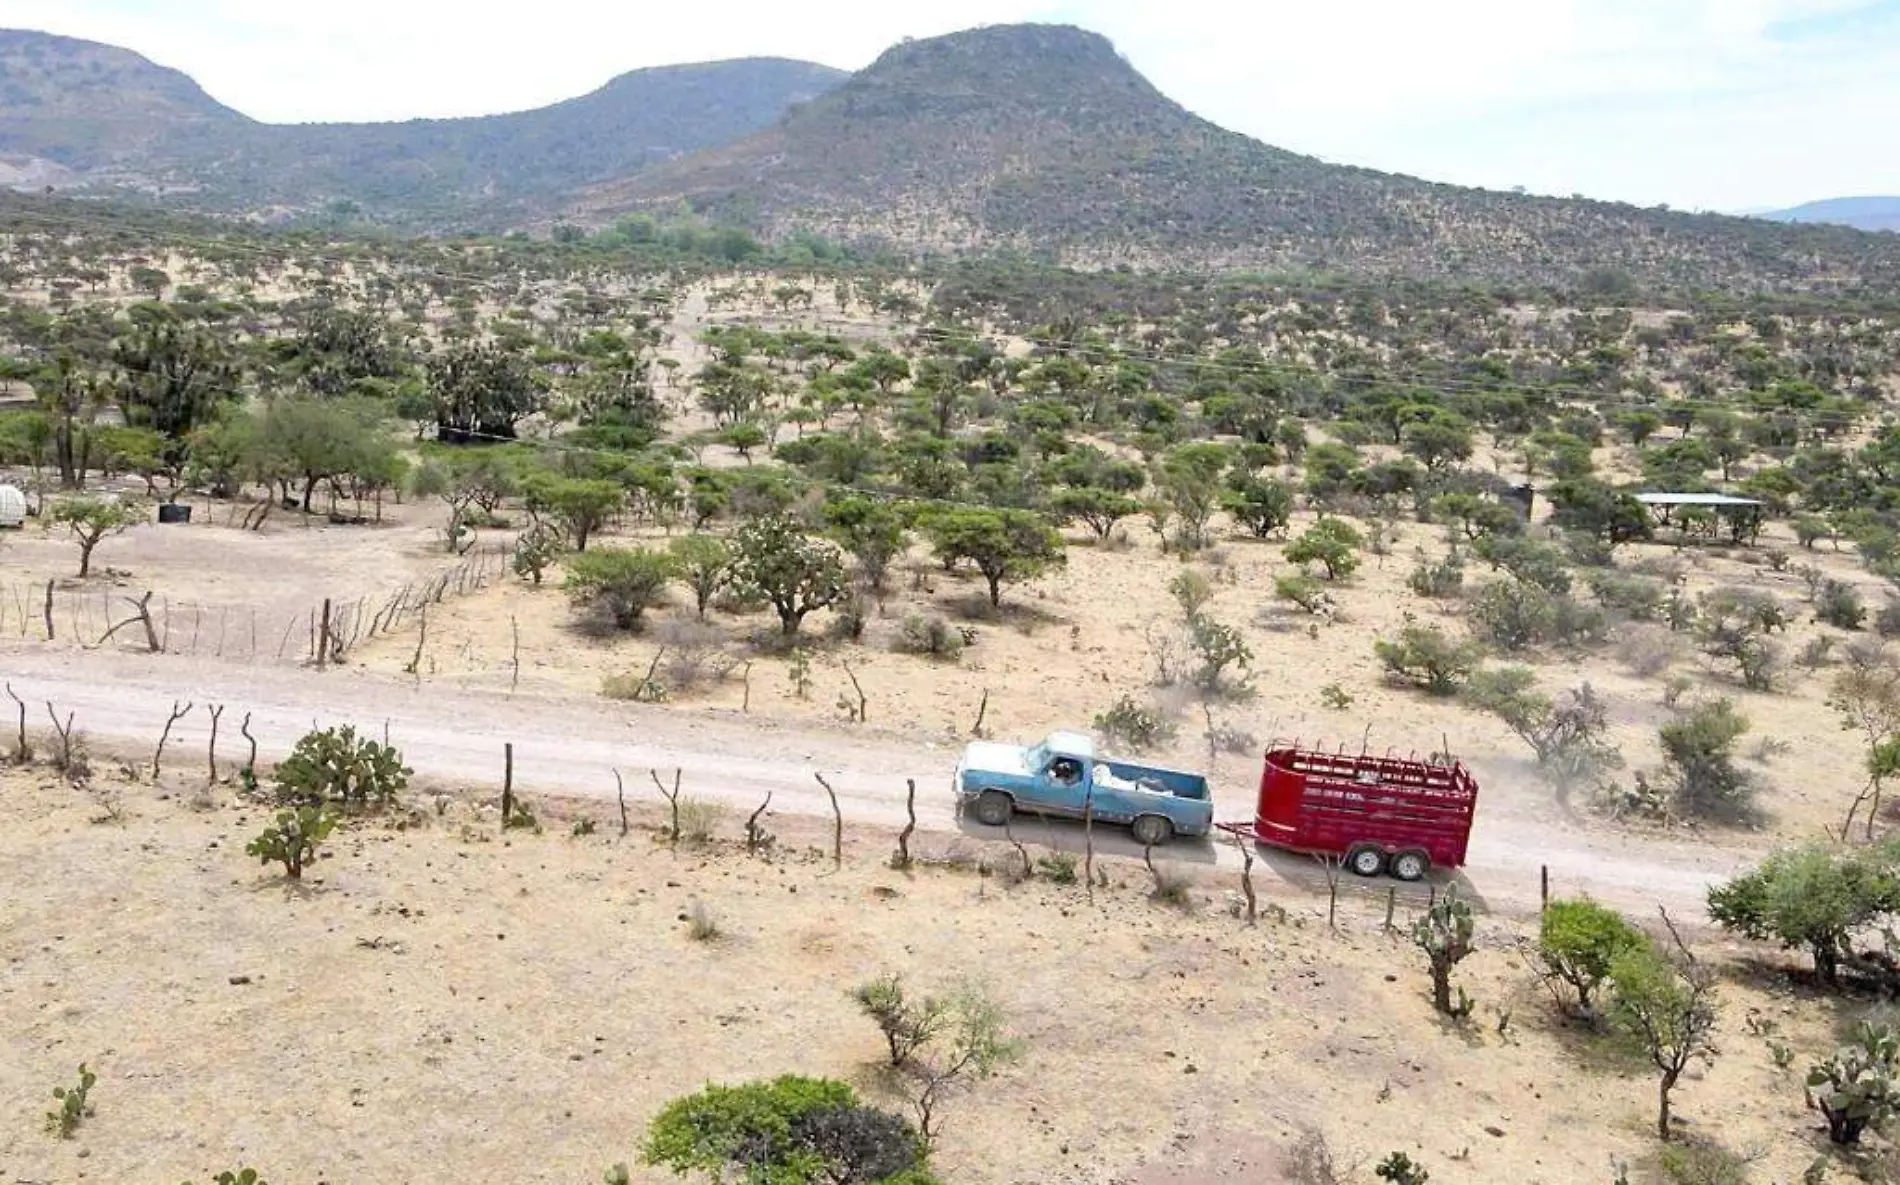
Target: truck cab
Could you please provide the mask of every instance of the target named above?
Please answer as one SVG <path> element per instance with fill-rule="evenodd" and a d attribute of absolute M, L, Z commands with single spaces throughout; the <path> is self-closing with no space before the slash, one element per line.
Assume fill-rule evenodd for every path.
<path fill-rule="evenodd" d="M 1072 818 L 1128 825 L 1136 840 L 1145 845 L 1165 843 L 1174 836 L 1204 836 L 1211 830 L 1213 805 L 1208 784 L 1204 775 L 1107 758 L 1099 753 L 1092 738 L 1079 732 L 1056 731 L 1035 745 L 1021 746 L 978 741 L 967 746 L 956 770 L 955 787 L 960 809 L 966 808 L 985 825 L 1002 826 L 1016 813 Z"/>

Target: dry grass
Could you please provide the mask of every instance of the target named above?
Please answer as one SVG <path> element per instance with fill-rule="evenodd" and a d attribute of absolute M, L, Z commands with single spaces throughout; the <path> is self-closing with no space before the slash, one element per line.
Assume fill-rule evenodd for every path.
<path fill-rule="evenodd" d="M 565 818 L 502 843 L 461 798 L 398 829 L 369 821 L 342 832 L 295 891 L 240 853 L 256 813 L 230 800 L 200 813 L 148 786 L 122 786 L 125 822 L 99 827 L 88 795 L 35 772 L 0 774 L 14 823 L 0 834 L 0 917 L 9 929 L 10 989 L 0 995 L 0 1163 L 25 1180 L 196 1180 L 241 1161 L 276 1179 L 337 1182 L 586 1181 L 634 1153 L 646 1119 L 667 1099 L 704 1085 L 791 1071 L 848 1077 L 890 1106 L 863 1071 L 883 1045 L 846 996 L 864 977 L 893 971 L 933 993 L 967 980 L 989 985 L 1027 1049 L 1023 1061 L 951 1105 L 938 1167 L 969 1185 L 1036 1182 L 1357 1181 L 1376 1157 L 1403 1147 L 1443 1180 L 1517 1181 L 1532 1158 L 1545 1185 L 1602 1185 L 1605 1157 L 1647 1158 L 1650 1078 L 1575 1056 L 1576 1033 L 1541 1017 L 1508 920 L 1488 916 L 1458 978 L 1486 1008 L 1516 1008 L 1508 1038 L 1483 1025 L 1448 1033 L 1433 1016 L 1418 961 L 1380 930 L 1382 902 L 1342 897 L 1339 934 L 1327 931 L 1322 900 L 1287 891 L 1260 926 L 1156 905 L 1139 861 L 1099 856 L 1107 882 L 1092 889 L 1037 878 L 1008 890 L 964 870 L 970 841 L 923 833 L 909 874 L 884 869 L 885 836 L 835 874 L 827 857 L 750 858 L 734 843 L 704 847 L 687 860 L 649 843 L 574 836 Z M 1677 1093 L 1684 1119 L 1736 1148 L 1766 1147 L 1759 1179 L 1795 1180 L 1812 1155 L 1800 1090 L 1742 1023 L 1750 1008 L 1773 1012 L 1779 1039 L 1804 1052 L 1828 1046 L 1837 1016 L 1828 1004 L 1761 990 L 1743 967 L 1723 987 L 1722 1057 Z M 93 1115 L 76 1141 L 52 1140 L 38 1129 L 47 1090 L 86 1059 L 100 1072 Z M 810 850 L 811 829 L 788 833 L 787 852 Z M 1377 1115 L 1376 1129 L 1339 1126 L 1345 1114 Z M 1087 1010 L 1058 1007 L 1086 984 Z M 646 803 L 640 823 L 652 826 L 664 804 Z"/>

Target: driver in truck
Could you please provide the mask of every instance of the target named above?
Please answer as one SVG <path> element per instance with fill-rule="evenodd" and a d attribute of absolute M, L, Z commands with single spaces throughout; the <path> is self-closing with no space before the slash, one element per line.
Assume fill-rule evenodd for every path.
<path fill-rule="evenodd" d="M 1059 757 L 1051 764 L 1049 772 L 1054 780 L 1065 785 L 1072 785 L 1079 781 L 1082 773 L 1080 762 L 1069 757 Z"/>

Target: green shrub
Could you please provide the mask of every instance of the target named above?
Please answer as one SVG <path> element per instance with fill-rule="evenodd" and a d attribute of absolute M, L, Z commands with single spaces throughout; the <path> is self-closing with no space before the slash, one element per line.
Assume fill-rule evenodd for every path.
<path fill-rule="evenodd" d="M 1438 626 L 1405 625 L 1397 640 L 1380 639 L 1375 642 L 1375 653 L 1391 675 L 1420 686 L 1433 695 L 1446 696 L 1456 694 L 1481 660 L 1481 649 L 1474 640 L 1454 641 Z"/>
<path fill-rule="evenodd" d="M 1073 853 L 1065 852 L 1052 852 L 1039 857 L 1036 862 L 1038 875 L 1054 884 L 1063 885 L 1075 884 L 1077 877 L 1077 859 Z"/>
<path fill-rule="evenodd" d="M 308 806 L 279 812 L 272 824 L 250 841 L 245 850 L 247 854 L 258 858 L 262 864 L 282 863 L 287 879 L 300 880 L 304 870 L 315 858 L 316 852 L 335 826 L 337 818 L 327 808 Z"/>
<path fill-rule="evenodd" d="M 1236 682 L 1229 681 L 1229 668 L 1244 672 L 1252 660 L 1252 653 L 1239 630 L 1214 620 L 1204 614 L 1195 614 L 1189 621 L 1189 645 L 1199 664 L 1193 676 L 1194 684 L 1203 691 L 1211 693 L 1227 693 L 1244 688 L 1245 675 Z"/>
<path fill-rule="evenodd" d="M 1844 581 L 1829 579 L 1820 587 L 1815 604 L 1815 616 L 1817 620 L 1844 630 L 1855 631 L 1861 628 L 1866 618 L 1867 611 L 1856 588 Z"/>
<path fill-rule="evenodd" d="M 891 973 L 860 985 L 852 994 L 861 1011 L 875 1023 L 886 1041 L 890 1066 L 897 1068 L 904 1066 L 918 1050 L 943 1031 L 951 1016 L 950 1001 L 933 998 L 912 999 L 906 991 L 900 975 Z"/>
<path fill-rule="evenodd" d="M 698 1171 L 709 1181 L 745 1180 L 768 1185 L 817 1185 L 840 1182 L 934 1185 L 920 1133 L 904 1118 L 861 1104 L 848 1084 L 788 1075 L 773 1080 L 730 1087 L 713 1085 L 669 1103 L 652 1121 L 642 1155 L 644 1162 L 682 1176 Z"/>
<path fill-rule="evenodd" d="M 1408 578 L 1408 587 L 1419 596 L 1435 599 L 1447 599 L 1455 597 L 1461 592 L 1464 580 L 1464 563 L 1461 553 L 1454 549 L 1442 559 L 1434 562 L 1421 549 L 1418 553 L 1416 565 Z"/>
<path fill-rule="evenodd" d="M 1564 554 L 1550 544 L 1522 536 L 1487 536 L 1473 543 L 1472 553 L 1496 570 L 1504 571 L 1520 582 L 1532 584 L 1551 594 L 1565 594 L 1571 590 L 1572 577 Z"/>
<path fill-rule="evenodd" d="M 1657 1152 L 1657 1167 L 1670 1185 L 1748 1185 L 1747 1163 L 1735 1154 L 1718 1146 L 1702 1143 L 1674 1143 L 1663 1145 Z"/>
<path fill-rule="evenodd" d="M 1222 505 L 1235 520 L 1257 537 L 1263 538 L 1283 531 L 1287 528 L 1293 508 L 1293 490 L 1276 479 L 1248 475 L 1230 479 L 1230 489 L 1222 496 Z"/>
<path fill-rule="evenodd" d="M 1430 1173 L 1415 1162 L 1404 1152 L 1394 1151 L 1386 1156 L 1375 1168 L 1374 1175 L 1379 1179 L 1395 1185 L 1428 1185 Z"/>
<path fill-rule="evenodd" d="M 1753 801 L 1757 786 L 1734 763 L 1734 745 L 1750 726 L 1748 720 L 1737 712 L 1731 702 L 1725 699 L 1691 706 L 1678 712 L 1675 719 L 1661 727 L 1659 734 L 1666 769 L 1672 780 L 1674 810 L 1684 817 L 1746 823 L 1754 817 Z"/>
<path fill-rule="evenodd" d="M 577 603 L 603 607 L 617 629 L 637 631 L 642 624 L 644 611 L 662 602 L 665 586 L 677 573 L 675 560 L 670 555 L 646 549 L 632 548 L 604 548 L 575 555 L 568 561 L 565 589 Z"/>
<path fill-rule="evenodd" d="M 1323 615 L 1330 611 L 1333 603 L 1330 595 L 1318 580 L 1303 573 L 1296 573 L 1275 577 L 1275 594 L 1277 598 L 1293 603 L 1308 614 Z"/>
<path fill-rule="evenodd" d="M 898 651 L 954 662 L 960 657 L 965 645 L 961 632 L 943 617 L 935 614 L 926 615 L 914 612 L 905 615 L 892 646 Z"/>
<path fill-rule="evenodd" d="M 1653 621 L 1661 618 L 1664 602 L 1664 589 L 1660 582 L 1638 575 L 1607 569 L 1589 573 L 1588 584 L 1597 601 L 1607 610 L 1629 620 Z"/>
<path fill-rule="evenodd" d="M 1177 734 L 1177 728 L 1153 709 L 1137 704 L 1130 695 L 1123 694 L 1108 709 L 1092 718 L 1096 733 L 1133 753 L 1141 753 L 1171 742 Z"/>
<path fill-rule="evenodd" d="M 1553 595 L 1536 585 L 1514 580 L 1494 580 L 1481 587 L 1472 599 L 1467 612 L 1473 632 L 1485 641 L 1505 651 L 1518 651 L 1547 641 L 1553 631 L 1556 615 Z"/>
<path fill-rule="evenodd" d="M 1753 870 L 1708 890 L 1709 916 L 1720 926 L 1757 941 L 1775 941 L 1788 949 L 1805 948 L 1812 958 L 1816 976 L 1824 985 L 1838 985 L 1840 962 L 1853 954 L 1853 935 L 1900 910 L 1900 875 L 1896 875 L 1892 842 L 1871 848 L 1842 850 L 1820 843 L 1775 852 Z"/>
<path fill-rule="evenodd" d="M 402 763 L 401 754 L 392 747 L 356 735 L 351 725 L 305 733 L 287 758 L 275 767 L 276 796 L 281 804 L 299 806 L 330 806 L 345 810 L 381 809 L 393 805 L 414 771 Z"/>
<path fill-rule="evenodd" d="M 1363 535 L 1343 519 L 1328 517 L 1320 520 L 1286 546 L 1284 554 L 1289 562 L 1302 565 L 1317 563 L 1325 570 L 1327 580 L 1335 580 L 1350 576 L 1359 565 L 1358 550 L 1366 545 Z"/>
<path fill-rule="evenodd" d="M 1647 941 L 1643 935 L 1620 914 L 1587 898 L 1550 900 L 1542 915 L 1536 953 L 1541 966 L 1538 973 L 1568 1013 L 1588 1018 L 1595 1016 L 1593 996 L 1608 979 L 1612 965 L 1620 954 Z"/>

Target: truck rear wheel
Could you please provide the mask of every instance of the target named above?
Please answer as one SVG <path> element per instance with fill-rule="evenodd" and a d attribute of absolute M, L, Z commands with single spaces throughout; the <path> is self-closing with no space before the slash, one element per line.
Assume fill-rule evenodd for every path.
<path fill-rule="evenodd" d="M 1014 811 L 1013 801 L 1008 795 L 996 790 L 986 790 L 976 799 L 973 809 L 976 818 L 985 825 L 994 826 L 1001 826 L 1007 823 Z"/>
<path fill-rule="evenodd" d="M 1133 838 L 1144 846 L 1153 846 L 1165 843 L 1170 839 L 1173 833 L 1172 823 L 1167 818 L 1157 815 L 1142 815 L 1134 820 L 1130 826 Z"/>
<path fill-rule="evenodd" d="M 1349 849 L 1345 857 L 1346 867 L 1355 875 L 1366 878 L 1378 877 L 1385 870 L 1386 858 L 1384 853 L 1377 845 L 1367 844 L 1360 844 Z"/>
<path fill-rule="evenodd" d="M 1400 881 L 1414 882 L 1422 879 L 1429 870 L 1431 863 L 1429 855 L 1421 850 L 1407 850 L 1397 853 L 1391 860 L 1389 866 L 1392 875 Z"/>

